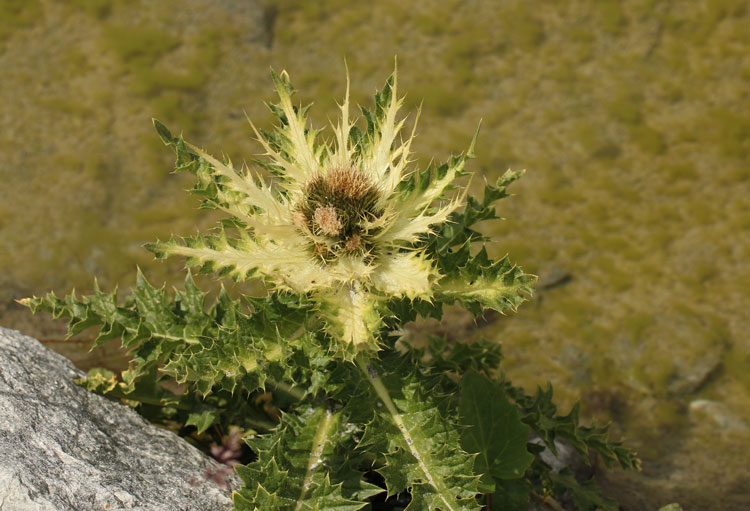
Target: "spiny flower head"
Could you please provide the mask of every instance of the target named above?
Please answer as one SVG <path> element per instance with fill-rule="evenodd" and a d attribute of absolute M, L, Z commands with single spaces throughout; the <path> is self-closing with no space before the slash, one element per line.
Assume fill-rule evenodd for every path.
<path fill-rule="evenodd" d="M 174 137 L 156 120 L 156 126 L 165 143 L 176 146 L 179 168 L 191 166 L 199 179 L 198 191 L 207 197 L 208 205 L 228 213 L 235 235 L 222 227 L 218 233 L 156 243 L 150 247 L 158 256 L 185 255 L 189 266 L 195 265 L 240 280 L 259 277 L 274 291 L 303 294 L 317 303 L 326 330 L 347 358 L 363 351 L 377 349 L 377 335 L 386 312 L 382 304 L 393 298 L 432 300 L 436 292 L 453 297 L 462 292 L 495 293 L 488 285 L 482 289 L 466 290 L 454 281 L 444 280 L 425 248 L 424 238 L 463 204 L 464 193 L 448 199 L 445 194 L 464 171 L 465 160 L 473 154 L 474 140 L 466 153 L 440 166 L 421 171 L 411 168 L 410 151 L 415 131 L 402 138 L 404 119 L 397 116 L 403 100 L 398 97 L 396 71 L 376 95 L 375 112 L 362 109 L 367 127 L 361 130 L 349 116 L 349 82 L 332 140 L 321 140 L 316 131 L 307 127 L 307 109 L 292 104 L 293 89 L 286 72 L 272 74 L 280 103 L 268 105 L 281 122 L 273 131 L 261 131 L 249 122 L 265 152 L 262 166 L 276 177 L 274 186 L 245 168 L 236 169 L 230 161 L 216 159 L 199 148 Z"/>
<path fill-rule="evenodd" d="M 326 256 L 325 260 L 331 261 L 345 254 L 363 251 L 370 252 L 376 248 L 373 237 L 374 232 L 368 228 L 372 222 L 383 215 L 384 209 L 378 206 L 379 193 L 375 186 L 366 175 L 356 168 L 331 169 L 324 175 L 316 175 L 305 184 L 304 197 L 297 206 L 295 213 L 302 222 L 301 230 L 309 236 L 314 245 L 320 248 Z"/>

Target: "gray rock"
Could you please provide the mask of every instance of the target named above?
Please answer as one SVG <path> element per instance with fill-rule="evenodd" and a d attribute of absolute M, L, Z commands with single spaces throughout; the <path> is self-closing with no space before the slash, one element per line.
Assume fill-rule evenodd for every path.
<path fill-rule="evenodd" d="M 657 395 L 689 395 L 697 392 L 720 370 L 723 357 L 729 341 L 724 331 L 716 325 L 711 325 L 698 316 L 681 313 L 664 313 L 654 316 L 652 323 L 631 331 L 623 330 L 610 347 L 611 355 L 618 365 L 629 377 L 629 383 L 640 390 Z"/>
<path fill-rule="evenodd" d="M 537 290 L 547 290 L 567 284 L 572 280 L 572 275 L 565 269 L 557 265 L 553 265 L 540 272 L 539 279 L 537 283 Z"/>
<path fill-rule="evenodd" d="M 581 457 L 572 445 L 567 441 L 563 439 L 555 439 L 554 443 L 557 454 L 553 453 L 552 450 L 545 446 L 544 442 L 536 433 L 531 433 L 529 440 L 530 443 L 546 447 L 539 457 L 549 466 L 555 474 L 566 468 L 571 468 L 574 472 L 580 470 L 584 463 Z"/>
<path fill-rule="evenodd" d="M 216 511 L 232 509 L 229 491 L 220 489 L 204 476 L 208 470 L 217 470 L 218 464 L 173 433 L 150 424 L 129 407 L 89 392 L 75 384 L 72 380 L 84 376 L 68 360 L 46 348 L 37 340 L 0 327 L 0 508 L 4 511 L 84 511 L 93 510 Z M 236 478 L 229 484 L 236 485 Z"/>
<path fill-rule="evenodd" d="M 747 420 L 735 413 L 725 404 L 717 401 L 704 399 L 698 399 L 690 402 L 689 407 L 689 412 L 691 420 L 696 424 L 705 425 L 705 419 L 709 419 L 710 423 L 708 430 L 713 430 L 717 425 L 722 432 L 737 433 L 742 433 L 747 434 L 750 430 L 750 426 Z"/>

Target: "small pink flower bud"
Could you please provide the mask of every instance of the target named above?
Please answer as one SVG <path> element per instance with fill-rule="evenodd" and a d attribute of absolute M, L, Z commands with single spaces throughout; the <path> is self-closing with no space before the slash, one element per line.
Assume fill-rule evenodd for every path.
<path fill-rule="evenodd" d="M 343 225 L 342 224 L 339 219 L 335 208 L 329 205 L 324 207 L 320 206 L 315 210 L 313 217 L 314 222 L 320 229 L 323 233 L 329 236 L 337 236 L 340 232 Z"/>
<path fill-rule="evenodd" d="M 355 252 L 361 248 L 361 237 L 355 233 L 348 238 L 345 243 L 345 249 L 350 252 Z"/>

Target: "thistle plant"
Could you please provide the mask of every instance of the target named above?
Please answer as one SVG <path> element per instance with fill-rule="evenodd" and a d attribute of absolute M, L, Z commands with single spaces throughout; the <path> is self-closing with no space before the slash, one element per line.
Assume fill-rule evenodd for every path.
<path fill-rule="evenodd" d="M 556 452 L 556 439 L 568 440 L 586 460 L 598 453 L 605 463 L 637 468 L 638 458 L 618 443 L 609 441 L 606 427 L 580 427 L 577 406 L 566 416 L 557 416 L 550 387 L 530 396 L 503 378 L 499 345 L 486 341 L 449 343 L 433 336 L 426 348 L 413 347 L 401 334 L 405 324 L 419 317 L 441 318 L 444 306 L 459 303 L 476 317 L 489 309 L 502 313 L 513 311 L 531 295 L 535 279 L 505 258 L 493 260 L 482 245 L 489 240 L 474 228 L 478 222 L 498 218 L 494 205 L 523 172 L 509 170 L 494 183 L 485 183 L 481 200 L 466 193 L 467 163 L 473 156 L 478 129 L 465 152 L 442 163 L 416 169 L 411 150 L 417 123 L 405 134 L 396 71 L 375 95 L 374 110 L 360 107 L 361 119 L 350 118 L 348 86 L 331 139 L 308 126 L 307 108 L 295 104 L 288 73 L 272 74 L 279 101 L 268 105 L 279 123 L 271 130 L 252 129 L 265 152 L 256 169 L 236 168 L 228 158 L 215 158 L 154 121 L 159 137 L 176 152 L 176 171 L 193 173 L 203 208 L 219 210 L 227 216 L 212 232 L 147 245 L 157 258 L 180 256 L 199 271 L 242 281 L 258 278 L 267 288 L 266 296 L 231 298 L 223 289 L 210 305 L 188 271 L 183 289 L 170 294 L 151 285 L 139 271 L 135 288 L 123 299 L 95 288 L 94 295 L 33 298 L 22 301 L 31 308 L 70 318 L 70 336 L 93 326 L 101 327 L 95 346 L 117 338 L 132 354 L 131 366 L 118 377 L 107 370 L 94 370 L 80 383 L 92 390 L 127 401 L 152 420 L 165 423 L 195 438 L 239 427 L 255 461 L 234 467 L 244 485 L 233 496 L 237 510 L 372 509 L 376 501 L 400 495 L 408 510 L 526 509 L 531 497 L 575 503 L 579 510 L 616 509 L 614 503 L 600 495 L 591 481 L 578 481 L 570 470 L 554 470 L 539 457 L 544 449 Z M 167 379 L 183 384 L 183 393 L 166 390 Z M 534 433 L 542 442 L 528 442 Z"/>

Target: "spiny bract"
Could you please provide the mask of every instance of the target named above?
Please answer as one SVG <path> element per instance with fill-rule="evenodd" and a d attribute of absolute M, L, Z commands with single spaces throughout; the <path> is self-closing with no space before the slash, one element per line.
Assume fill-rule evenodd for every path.
<path fill-rule="evenodd" d="M 349 115 L 349 82 L 332 141 L 321 141 L 317 131 L 307 128 L 307 107 L 296 107 L 292 101 L 293 89 L 286 72 L 272 74 L 280 102 L 268 106 L 281 122 L 273 131 L 259 130 L 250 122 L 268 160 L 260 163 L 276 177 L 272 186 L 246 169 L 235 169 L 229 160 L 220 161 L 197 147 L 173 138 L 162 124 L 154 122 L 166 144 L 179 146 L 203 167 L 204 193 L 212 198 L 211 205 L 229 214 L 240 236 L 231 238 L 222 227 L 219 234 L 159 242 L 148 247 L 159 257 L 178 255 L 187 257 L 189 266 L 195 265 L 242 280 L 258 276 L 275 290 L 304 294 L 317 303 L 327 331 L 337 342 L 346 357 L 377 349 L 377 334 L 386 313 L 384 302 L 395 297 L 431 301 L 437 295 L 449 302 L 466 294 L 507 295 L 501 280 L 494 289 L 490 281 L 481 288 L 459 279 L 444 279 L 426 249 L 425 237 L 462 205 L 466 194 L 458 194 L 449 200 L 444 194 L 463 173 L 466 159 L 473 156 L 474 137 L 467 152 L 443 165 L 423 171 L 409 168 L 414 129 L 405 139 L 401 134 L 405 119 L 396 117 L 404 99 L 397 96 L 397 75 L 395 71 L 376 95 L 375 112 L 362 109 L 367 125 L 363 131 Z"/>

